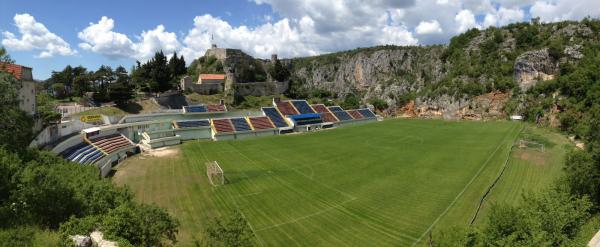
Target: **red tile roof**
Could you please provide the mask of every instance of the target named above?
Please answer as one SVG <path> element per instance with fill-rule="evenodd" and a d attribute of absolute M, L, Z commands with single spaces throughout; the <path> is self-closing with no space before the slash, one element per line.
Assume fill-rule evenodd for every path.
<path fill-rule="evenodd" d="M 31 68 L 20 65 L 14 64 L 9 64 L 1 62 L 0 63 L 0 70 L 2 70 L 10 73 L 13 74 L 14 77 L 20 80 L 22 78 L 23 72 L 23 68 L 26 68 L 31 69 Z"/>
<path fill-rule="evenodd" d="M 201 80 L 224 80 L 225 78 L 225 74 L 200 74 L 200 76 L 199 76 Z"/>

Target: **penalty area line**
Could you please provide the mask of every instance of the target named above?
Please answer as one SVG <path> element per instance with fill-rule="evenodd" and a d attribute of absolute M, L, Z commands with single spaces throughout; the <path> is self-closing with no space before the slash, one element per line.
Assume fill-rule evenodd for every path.
<path fill-rule="evenodd" d="M 502 140 L 497 146 L 477 172 L 453 200 L 448 206 L 421 235 L 411 246 L 412 247 L 418 244 L 427 233 L 431 231 L 438 222 L 452 207 L 458 200 L 462 195 L 474 181 L 484 169 L 492 158 L 497 152 L 500 148 L 505 142 L 509 134 L 513 132 L 515 128 L 513 128 L 506 134 Z"/>
<path fill-rule="evenodd" d="M 292 220 L 280 223 L 262 228 L 257 230 L 257 232 L 258 232 L 275 228 L 285 225 L 290 224 L 297 223 L 298 221 L 306 219 L 311 217 L 316 216 L 342 206 L 345 204 L 350 202 L 356 200 L 356 198 L 352 198 L 352 199 L 347 200 L 337 204 L 323 209 L 316 212 L 292 219 Z"/>

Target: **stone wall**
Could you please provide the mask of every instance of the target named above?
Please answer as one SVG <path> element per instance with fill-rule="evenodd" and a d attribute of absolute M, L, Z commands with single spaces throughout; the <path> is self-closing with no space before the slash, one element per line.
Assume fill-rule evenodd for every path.
<path fill-rule="evenodd" d="M 242 83 L 238 83 L 234 84 L 234 90 L 236 95 L 245 96 L 257 96 L 272 95 L 281 94 L 288 90 L 289 86 L 289 81 L 283 82 L 260 82 Z"/>
<path fill-rule="evenodd" d="M 189 89 L 192 91 L 202 95 L 209 95 L 213 94 L 222 93 L 223 91 L 223 84 L 216 84 L 218 83 L 212 84 L 194 84 L 190 85 Z"/>

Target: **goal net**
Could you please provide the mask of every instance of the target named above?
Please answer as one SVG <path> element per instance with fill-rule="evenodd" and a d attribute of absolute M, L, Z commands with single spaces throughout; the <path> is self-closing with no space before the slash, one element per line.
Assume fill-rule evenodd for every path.
<path fill-rule="evenodd" d="M 209 182 L 214 186 L 222 185 L 225 183 L 223 171 L 219 165 L 216 161 L 205 162 L 206 167 L 207 175 Z"/>
<path fill-rule="evenodd" d="M 522 139 L 517 142 L 517 144 L 518 148 L 523 149 L 530 149 L 537 150 L 541 152 L 545 152 L 545 148 L 544 144 L 532 141 L 524 140 Z"/>

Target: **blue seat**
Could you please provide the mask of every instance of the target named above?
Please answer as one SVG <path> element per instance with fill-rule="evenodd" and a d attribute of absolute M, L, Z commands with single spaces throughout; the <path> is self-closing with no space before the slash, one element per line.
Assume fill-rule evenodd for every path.
<path fill-rule="evenodd" d="M 304 114 L 315 113 L 314 111 L 307 102 L 308 101 L 302 100 L 294 100 L 290 102 L 294 105 L 294 106 L 299 112 L 300 114 Z"/>
<path fill-rule="evenodd" d="M 245 118 L 232 118 L 231 121 L 236 131 L 247 131 L 251 130 L 251 128 L 248 124 Z"/>
<path fill-rule="evenodd" d="M 353 118 L 345 111 L 333 111 L 333 114 L 341 121 L 353 120 Z"/>
<path fill-rule="evenodd" d="M 194 106 L 185 106 L 186 112 L 207 112 L 207 110 L 206 106 L 202 105 L 196 105 Z"/>
<path fill-rule="evenodd" d="M 67 159 L 71 160 L 73 161 L 84 153 L 88 151 L 94 147 L 86 143 L 86 145 L 79 149 L 68 157 Z"/>
<path fill-rule="evenodd" d="M 86 144 L 82 142 L 78 144 L 66 149 L 59 154 L 61 156 L 65 158 L 67 158 L 79 149 L 85 146 Z"/>
<path fill-rule="evenodd" d="M 90 147 L 86 149 L 88 150 L 82 152 L 73 159 L 73 161 L 81 163 L 83 163 L 83 160 L 90 154 L 97 150 L 96 148 L 90 145 Z"/>
<path fill-rule="evenodd" d="M 341 107 L 337 106 L 331 106 L 327 108 L 332 112 L 337 112 L 344 111 Z"/>
<path fill-rule="evenodd" d="M 359 109 L 358 112 L 366 118 L 376 118 L 376 115 L 369 109 Z"/>
<path fill-rule="evenodd" d="M 67 149 L 61 152 L 60 155 L 66 159 L 67 159 L 76 152 L 80 149 L 86 146 L 87 144 L 82 142 Z"/>
<path fill-rule="evenodd" d="M 203 127 L 210 126 L 210 122 L 207 120 L 192 120 L 188 121 L 178 121 L 176 122 L 180 129 L 181 128 L 186 128 Z"/>
<path fill-rule="evenodd" d="M 281 115 L 274 107 L 263 107 L 262 110 L 265 114 L 266 116 L 270 118 L 274 125 L 279 128 L 280 127 L 288 127 L 288 125 L 284 118 Z"/>
<path fill-rule="evenodd" d="M 79 163 L 84 164 L 91 162 L 93 157 L 97 157 L 97 155 L 102 154 L 98 149 L 93 149 L 95 150 L 91 152 L 81 159 L 80 159 Z"/>

